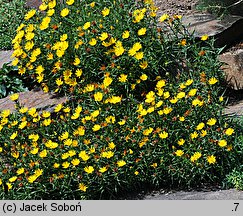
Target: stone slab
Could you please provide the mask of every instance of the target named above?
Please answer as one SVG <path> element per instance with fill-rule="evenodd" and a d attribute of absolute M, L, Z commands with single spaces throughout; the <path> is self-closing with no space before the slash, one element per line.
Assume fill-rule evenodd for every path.
<path fill-rule="evenodd" d="M 4 63 L 8 63 L 11 62 L 11 56 L 13 52 L 14 51 L 9 50 L 7 51 L 0 51 L 0 67 L 1 69 Z"/>

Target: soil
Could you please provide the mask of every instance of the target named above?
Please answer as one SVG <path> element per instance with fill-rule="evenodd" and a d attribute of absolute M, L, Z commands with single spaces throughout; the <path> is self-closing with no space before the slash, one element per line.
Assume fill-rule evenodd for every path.
<path fill-rule="evenodd" d="M 158 13 L 159 15 L 165 13 L 169 14 L 170 15 L 186 15 L 192 13 L 193 10 L 195 10 L 195 8 L 199 1 L 197 0 L 159 0 L 154 0 L 155 5 L 158 7 Z"/>

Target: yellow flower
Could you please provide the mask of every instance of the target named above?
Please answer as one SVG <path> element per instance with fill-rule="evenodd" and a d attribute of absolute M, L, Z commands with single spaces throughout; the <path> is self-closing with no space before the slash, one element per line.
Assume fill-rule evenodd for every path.
<path fill-rule="evenodd" d="M 97 131 L 100 130 L 101 126 L 97 124 L 95 125 L 94 125 L 92 129 L 93 131 Z"/>
<path fill-rule="evenodd" d="M 207 122 L 208 125 L 212 126 L 216 124 L 217 120 L 214 118 L 210 118 Z"/>
<path fill-rule="evenodd" d="M 205 124 L 202 122 L 198 124 L 196 128 L 196 130 L 202 130 L 200 129 L 204 128 Z"/>
<path fill-rule="evenodd" d="M 109 77 L 105 77 L 103 82 L 105 89 L 107 87 L 112 83 L 113 79 Z"/>
<path fill-rule="evenodd" d="M 178 150 L 175 152 L 176 156 L 177 156 L 181 157 L 184 153 L 183 150 Z"/>
<path fill-rule="evenodd" d="M 128 30 L 127 30 L 123 32 L 122 37 L 124 39 L 125 39 L 129 38 L 130 34 Z"/>
<path fill-rule="evenodd" d="M 204 41 L 208 40 L 208 35 L 204 34 L 206 35 L 201 36 L 201 40 Z"/>
<path fill-rule="evenodd" d="M 100 92 L 96 92 L 94 95 L 94 97 L 95 101 L 99 101 L 97 102 L 102 101 L 103 97 L 103 94 Z"/>
<path fill-rule="evenodd" d="M 169 18 L 169 15 L 168 14 L 164 14 L 159 18 L 159 22 L 163 22 Z"/>
<path fill-rule="evenodd" d="M 47 11 L 47 16 L 52 16 L 55 12 L 55 10 L 53 9 L 51 9 Z"/>
<path fill-rule="evenodd" d="M 43 125 L 47 127 L 48 126 L 50 125 L 52 121 L 51 122 L 51 118 L 47 118 L 49 119 L 45 119 L 43 122 Z"/>
<path fill-rule="evenodd" d="M 188 94 L 191 98 L 192 97 L 196 95 L 197 91 L 197 89 L 191 89 Z"/>
<path fill-rule="evenodd" d="M 47 156 L 47 150 L 45 149 L 43 150 L 39 153 L 39 155 L 42 159 L 43 158 Z"/>
<path fill-rule="evenodd" d="M 51 7 L 51 9 L 55 7 L 56 5 L 56 0 L 50 0 L 52 1 L 48 1 L 48 5 L 50 9 Z"/>
<path fill-rule="evenodd" d="M 34 155 L 38 153 L 39 149 L 40 148 L 34 148 L 29 152 Z"/>
<path fill-rule="evenodd" d="M 185 140 L 181 138 L 182 139 L 178 140 L 177 144 L 178 142 L 178 145 L 183 145 L 185 142 Z"/>
<path fill-rule="evenodd" d="M 147 80 L 148 76 L 146 74 L 142 74 L 140 77 L 140 79 L 144 81 Z"/>
<path fill-rule="evenodd" d="M 101 168 L 100 167 L 99 172 L 103 173 L 107 171 L 108 169 L 108 168 L 104 166 L 104 167 Z"/>
<path fill-rule="evenodd" d="M 79 65 L 81 61 L 80 60 L 77 56 L 74 60 L 73 65 L 75 65 L 75 66 Z"/>
<path fill-rule="evenodd" d="M 37 10 L 33 9 L 29 11 L 28 10 L 27 15 L 26 13 L 24 19 L 27 20 L 28 20 L 34 16 L 36 12 L 36 11 Z"/>
<path fill-rule="evenodd" d="M 17 175 L 20 175 L 24 173 L 25 169 L 24 168 L 20 168 L 16 171 Z"/>
<path fill-rule="evenodd" d="M 63 105 L 62 104 L 58 104 L 54 109 L 54 112 L 58 112 L 62 109 Z"/>
<path fill-rule="evenodd" d="M 168 133 L 164 131 L 160 133 L 159 136 L 161 139 L 166 139 L 168 137 Z"/>
<path fill-rule="evenodd" d="M 192 163 L 193 162 L 194 162 L 198 160 L 202 155 L 200 152 L 195 152 L 194 155 L 192 155 L 190 159 Z"/>
<path fill-rule="evenodd" d="M 63 132 L 59 138 L 59 140 L 62 140 L 60 141 L 67 139 L 69 137 L 69 133 L 66 131 L 64 132 Z"/>
<path fill-rule="evenodd" d="M 11 183 L 16 181 L 17 180 L 17 176 L 12 176 L 14 177 L 9 178 L 9 182 L 11 182 Z"/>
<path fill-rule="evenodd" d="M 35 175 L 32 175 L 28 177 L 28 182 L 31 183 L 32 183 L 39 177 Z"/>
<path fill-rule="evenodd" d="M 220 140 L 219 139 L 218 144 L 220 147 L 225 147 L 227 145 L 227 141 L 223 139 L 224 140 Z"/>
<path fill-rule="evenodd" d="M 83 29 L 86 30 L 91 26 L 91 23 L 90 22 L 86 22 L 83 26 Z"/>
<path fill-rule="evenodd" d="M 121 160 L 117 162 L 118 167 L 121 167 L 125 165 L 127 163 L 123 160 Z"/>
<path fill-rule="evenodd" d="M 62 9 L 62 11 L 60 13 L 60 14 L 62 17 L 66 17 L 69 13 L 69 9 L 67 8 L 66 8 Z"/>
<path fill-rule="evenodd" d="M 79 154 L 79 156 L 83 161 L 87 161 L 90 157 L 85 151 L 81 151 Z"/>
<path fill-rule="evenodd" d="M 134 57 L 135 58 L 138 60 L 141 60 L 142 59 L 144 55 L 143 52 L 137 52 Z"/>
<path fill-rule="evenodd" d="M 85 167 L 84 170 L 85 172 L 89 174 L 93 173 L 94 169 L 93 166 L 87 166 L 89 167 Z"/>
<path fill-rule="evenodd" d="M 186 86 L 190 86 L 193 82 L 193 80 L 192 79 L 188 79 L 185 84 Z"/>
<path fill-rule="evenodd" d="M 95 2 L 91 2 L 93 3 L 90 3 L 90 6 L 93 8 L 95 6 Z"/>
<path fill-rule="evenodd" d="M 142 61 L 144 62 L 141 62 L 139 66 L 141 67 L 139 68 L 146 69 L 148 65 L 148 62 L 146 61 Z"/>
<path fill-rule="evenodd" d="M 79 190 L 84 191 L 82 192 L 86 192 L 87 188 L 88 188 L 85 184 L 81 183 L 79 183 Z"/>
<path fill-rule="evenodd" d="M 59 168 L 60 166 L 60 164 L 56 163 L 54 163 L 53 167 L 55 168 Z"/>
<path fill-rule="evenodd" d="M 14 158 L 18 159 L 19 157 L 19 152 L 12 152 L 11 154 Z"/>
<path fill-rule="evenodd" d="M 179 99 L 183 99 L 181 98 L 185 97 L 185 92 L 179 92 L 176 97 Z"/>
<path fill-rule="evenodd" d="M 63 85 L 63 81 L 59 78 L 57 78 L 56 81 L 55 81 L 58 86 L 59 86 Z"/>
<path fill-rule="evenodd" d="M 210 85 L 213 85 L 219 81 L 214 77 L 213 77 L 209 79 L 208 82 Z"/>
<path fill-rule="evenodd" d="M 58 147 L 58 143 L 54 142 L 50 140 L 48 140 L 45 144 L 45 146 L 49 148 L 54 149 Z"/>
<path fill-rule="evenodd" d="M 127 122 L 124 120 L 122 120 L 118 122 L 119 125 L 123 125 Z"/>
<path fill-rule="evenodd" d="M 99 38 L 102 42 L 103 41 L 107 39 L 109 35 L 108 34 L 107 32 L 103 32 L 103 34 L 102 32 Z"/>
<path fill-rule="evenodd" d="M 135 171 L 134 174 L 137 175 L 140 173 L 137 171 Z"/>
<path fill-rule="evenodd" d="M 147 136 L 153 132 L 153 128 L 149 127 L 149 128 L 144 130 L 143 133 L 143 135 Z"/>
<path fill-rule="evenodd" d="M 91 46 L 95 46 L 97 44 L 97 40 L 94 38 L 92 38 L 89 42 L 89 43 Z"/>
<path fill-rule="evenodd" d="M 71 5 L 74 3 L 74 0 L 67 0 L 66 3 L 66 4 Z"/>
<path fill-rule="evenodd" d="M 63 162 L 62 165 L 63 168 L 66 169 L 70 166 L 70 163 L 66 161 L 67 162 Z"/>
<path fill-rule="evenodd" d="M 114 51 L 116 56 L 120 56 L 124 53 L 125 49 L 123 48 L 122 43 L 121 41 L 117 41 L 114 47 Z"/>
<path fill-rule="evenodd" d="M 202 130 L 200 135 L 203 137 L 205 137 L 207 135 L 207 131 L 206 130 Z"/>
<path fill-rule="evenodd" d="M 194 139 L 198 137 L 198 133 L 196 131 L 190 134 L 191 139 Z"/>
<path fill-rule="evenodd" d="M 18 133 L 18 131 L 17 131 L 13 133 L 10 137 L 11 140 L 13 140 L 17 137 Z"/>
<path fill-rule="evenodd" d="M 10 94 L 10 98 L 13 102 L 14 101 L 18 100 L 19 96 L 20 95 L 16 93 L 11 95 Z"/>
<path fill-rule="evenodd" d="M 72 160 L 71 163 L 75 166 L 79 165 L 80 161 L 78 158 L 76 158 Z"/>
<path fill-rule="evenodd" d="M 51 113 L 49 111 L 45 111 L 45 109 L 42 113 L 42 117 L 45 118 L 46 118 L 50 117 Z"/>
<path fill-rule="evenodd" d="M 81 77 L 82 73 L 83 73 L 82 69 L 77 69 L 75 73 L 75 74 L 77 77 Z"/>
<path fill-rule="evenodd" d="M 142 28 L 138 30 L 138 35 L 141 36 L 146 34 L 146 28 Z"/>
<path fill-rule="evenodd" d="M 211 156 L 207 156 L 207 160 L 209 164 L 213 164 L 216 163 L 216 157 L 213 155 L 209 155 Z"/>
<path fill-rule="evenodd" d="M 129 75 L 121 74 L 118 79 L 120 83 L 121 82 L 126 82 L 127 80 L 127 76 Z"/>
<path fill-rule="evenodd" d="M 230 136 L 234 133 L 234 129 L 232 128 L 228 128 L 225 130 L 225 134 L 229 136 Z"/>
<path fill-rule="evenodd" d="M 24 121 L 20 123 L 18 127 L 20 129 L 24 129 L 27 125 L 28 122 L 26 121 Z"/>
<path fill-rule="evenodd" d="M 41 11 L 45 11 L 47 9 L 48 5 L 44 3 L 42 3 L 39 7 L 40 12 Z"/>
<path fill-rule="evenodd" d="M 102 12 L 103 17 L 105 17 L 109 15 L 110 11 L 110 9 L 105 7 L 102 11 L 101 14 Z"/>

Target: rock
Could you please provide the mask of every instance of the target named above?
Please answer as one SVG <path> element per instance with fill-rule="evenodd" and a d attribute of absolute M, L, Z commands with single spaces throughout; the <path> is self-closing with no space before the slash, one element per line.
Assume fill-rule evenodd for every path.
<path fill-rule="evenodd" d="M 9 50 L 7 51 L 0 51 L 0 68 L 2 68 L 3 64 L 6 63 L 11 62 L 11 56 L 13 52 L 14 51 Z"/>
<path fill-rule="evenodd" d="M 34 107 L 38 109 L 52 111 L 55 106 L 60 103 L 64 103 L 68 100 L 67 97 L 58 97 L 51 93 L 45 93 L 41 90 L 34 90 L 30 91 L 24 92 L 19 93 L 19 101 L 21 105 L 29 108 Z M 0 110 L 9 109 L 13 112 L 15 111 L 15 104 L 14 102 L 10 100 L 9 95 L 8 97 L 1 99 L 0 100 Z"/>
<path fill-rule="evenodd" d="M 38 9 L 42 2 L 42 0 L 26 0 L 26 6 L 30 8 L 34 8 Z"/>
<path fill-rule="evenodd" d="M 229 106 L 224 109 L 224 114 L 228 116 L 237 116 L 235 117 L 243 116 L 243 100 L 240 101 L 236 104 Z"/>
<path fill-rule="evenodd" d="M 186 16 L 184 16 L 182 20 L 183 24 L 187 27 L 190 32 L 194 32 L 194 34 L 196 38 L 200 38 L 201 36 L 206 34 L 216 39 L 215 46 L 220 47 L 224 47 L 225 45 L 229 46 L 230 45 L 236 41 L 242 39 L 243 37 L 243 17 L 239 16 L 230 15 L 226 17 L 222 20 L 220 20 L 215 16 L 211 14 L 207 13 L 194 13 L 194 14 Z"/>
<path fill-rule="evenodd" d="M 220 61 L 224 63 L 225 63 L 222 67 L 222 68 L 224 71 L 226 76 L 226 80 L 228 83 L 233 89 L 238 90 L 243 89 L 243 49 L 239 49 L 234 51 L 229 51 L 220 55 L 219 58 Z"/>

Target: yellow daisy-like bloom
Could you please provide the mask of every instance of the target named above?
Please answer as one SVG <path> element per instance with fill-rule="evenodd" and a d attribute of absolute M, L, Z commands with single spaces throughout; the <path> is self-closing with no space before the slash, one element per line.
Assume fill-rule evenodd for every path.
<path fill-rule="evenodd" d="M 39 177 L 35 175 L 32 175 L 28 177 L 28 182 L 31 183 L 32 183 Z"/>
<path fill-rule="evenodd" d="M 24 168 L 20 168 L 16 171 L 17 175 L 20 175 L 24 173 L 25 169 Z"/>
<path fill-rule="evenodd" d="M 160 133 L 159 136 L 161 139 L 166 139 L 167 138 L 169 134 L 166 132 L 164 131 Z"/>
<path fill-rule="evenodd" d="M 178 142 L 178 145 L 183 145 L 185 142 L 185 140 L 181 138 L 182 139 L 178 140 L 177 144 Z"/>
<path fill-rule="evenodd" d="M 48 7 L 48 5 L 44 3 L 42 3 L 39 7 L 40 12 L 41 11 L 45 11 Z"/>
<path fill-rule="evenodd" d="M 102 11 L 101 14 L 102 12 L 103 17 L 105 17 L 109 15 L 110 11 L 110 9 L 105 7 Z"/>
<path fill-rule="evenodd" d="M 142 74 L 140 77 L 140 79 L 144 81 L 147 80 L 148 76 L 146 74 Z"/>
<path fill-rule="evenodd" d="M 77 56 L 74 60 L 73 65 L 77 66 L 78 65 L 82 62 L 81 61 Z"/>
<path fill-rule="evenodd" d="M 75 74 L 78 78 L 81 77 L 82 73 L 83 73 L 82 69 L 77 69 L 75 73 Z"/>
<path fill-rule="evenodd" d="M 180 99 L 184 98 L 186 94 L 184 93 L 186 92 L 179 92 L 176 97 L 179 99 Z"/>
<path fill-rule="evenodd" d="M 137 175 L 140 173 L 137 171 L 135 171 L 134 174 Z"/>
<path fill-rule="evenodd" d="M 103 34 L 102 32 L 99 38 L 102 42 L 103 41 L 107 39 L 109 35 L 108 34 L 107 32 L 103 32 Z"/>
<path fill-rule="evenodd" d="M 192 155 L 190 159 L 192 163 L 193 162 L 194 162 L 198 160 L 202 155 L 200 152 L 195 152 L 194 155 Z"/>
<path fill-rule="evenodd" d="M 142 28 L 138 30 L 138 35 L 141 36 L 146 34 L 146 28 Z"/>
<path fill-rule="evenodd" d="M 42 117 L 45 118 L 46 118 L 50 117 L 51 113 L 48 111 L 43 111 L 42 113 Z"/>
<path fill-rule="evenodd" d="M 91 24 L 90 22 L 87 22 L 83 25 L 83 29 L 86 30 L 89 28 L 90 28 Z"/>
<path fill-rule="evenodd" d="M 201 40 L 204 41 L 208 40 L 209 36 L 205 34 L 206 35 L 201 36 Z"/>
<path fill-rule="evenodd" d="M 223 139 L 224 140 L 220 140 L 219 139 L 218 144 L 220 147 L 225 147 L 227 145 L 227 141 Z"/>
<path fill-rule="evenodd" d="M 207 135 L 207 131 L 206 130 L 202 130 L 200 135 L 201 137 L 205 137 Z"/>
<path fill-rule="evenodd" d="M 122 83 L 127 81 L 127 76 L 129 76 L 125 74 L 121 74 L 118 79 L 120 83 L 121 81 Z"/>
<path fill-rule="evenodd" d="M 29 152 L 34 155 L 38 153 L 39 149 L 40 148 L 34 148 Z"/>
<path fill-rule="evenodd" d="M 168 14 L 164 14 L 159 18 L 159 22 L 163 22 L 169 18 L 169 15 Z"/>
<path fill-rule="evenodd" d="M 181 157 L 184 153 L 183 150 L 178 150 L 175 152 L 176 156 L 177 156 Z"/>
<path fill-rule="evenodd" d="M 123 160 L 121 160 L 117 162 L 118 167 L 122 167 L 122 166 L 126 165 L 126 162 Z"/>
<path fill-rule="evenodd" d="M 196 130 L 200 130 L 204 128 L 205 124 L 202 122 L 198 124 L 196 128 Z"/>
<path fill-rule="evenodd" d="M 92 129 L 93 131 L 97 131 L 100 130 L 101 126 L 97 124 L 93 126 Z"/>
<path fill-rule="evenodd" d="M 50 125 L 52 121 L 51 122 L 51 118 L 47 118 L 49 119 L 45 119 L 43 122 L 43 125 L 47 127 L 48 126 Z"/>
<path fill-rule="evenodd" d="M 36 11 L 37 10 L 33 9 L 31 10 L 26 14 L 24 18 L 25 20 L 29 20 L 31 18 L 35 15 Z"/>
<path fill-rule="evenodd" d="M 89 42 L 89 43 L 91 46 L 95 46 L 97 44 L 97 40 L 94 38 L 92 38 Z"/>
<path fill-rule="evenodd" d="M 11 153 L 12 157 L 13 157 L 17 159 L 19 158 L 19 152 L 13 152 Z"/>
<path fill-rule="evenodd" d="M 73 4 L 75 0 L 67 0 L 66 3 L 66 4 L 71 5 Z"/>
<path fill-rule="evenodd" d="M 59 78 L 58 77 L 55 81 L 55 83 L 58 85 L 56 86 L 60 86 L 63 85 L 63 81 Z"/>
<path fill-rule="evenodd" d="M 213 85 L 217 83 L 219 81 L 214 77 L 213 77 L 209 79 L 208 82 L 210 85 Z"/>
<path fill-rule="evenodd" d="M 94 169 L 93 166 L 87 166 L 89 167 L 85 167 L 84 170 L 85 172 L 89 174 L 93 173 Z"/>
<path fill-rule="evenodd" d="M 148 62 L 146 61 L 142 61 L 144 62 L 141 62 L 139 66 L 141 67 L 139 68 L 146 69 L 148 65 Z"/>
<path fill-rule="evenodd" d="M 209 164 L 213 164 L 216 163 L 216 157 L 213 155 L 209 155 L 211 156 L 207 156 L 207 160 Z"/>
<path fill-rule="evenodd" d="M 113 79 L 110 77 L 105 77 L 103 82 L 105 89 L 107 87 L 112 83 Z"/>
<path fill-rule="evenodd" d="M 95 2 L 91 2 L 90 5 L 92 8 L 95 6 Z"/>
<path fill-rule="evenodd" d="M 18 100 L 19 96 L 20 95 L 16 93 L 11 95 L 10 94 L 10 98 L 13 102 L 14 101 Z"/>
<path fill-rule="evenodd" d="M 83 161 L 87 161 L 90 157 L 85 151 L 81 151 L 79 154 L 79 156 Z"/>
<path fill-rule="evenodd" d="M 58 104 L 54 109 L 54 112 L 58 112 L 62 109 L 63 105 L 62 104 Z"/>
<path fill-rule="evenodd" d="M 229 136 L 230 136 L 234 133 L 234 129 L 232 128 L 228 128 L 225 130 L 225 134 Z"/>
<path fill-rule="evenodd" d="M 60 166 L 60 164 L 56 163 L 54 163 L 53 167 L 55 168 L 59 168 Z"/>
<path fill-rule="evenodd" d="M 208 125 L 212 126 L 216 124 L 217 120 L 214 118 L 210 118 L 207 122 Z"/>
<path fill-rule="evenodd" d="M 108 169 L 108 168 L 104 166 L 104 167 L 101 168 L 100 167 L 99 172 L 103 173 L 107 171 Z"/>
<path fill-rule="evenodd" d="M 149 127 L 149 128 L 144 130 L 143 133 L 143 135 L 147 136 L 153 132 L 153 128 Z"/>
<path fill-rule="evenodd" d="M 72 165 L 76 166 L 79 165 L 80 161 L 78 158 L 76 158 L 71 161 Z"/>
<path fill-rule="evenodd" d="M 16 181 L 17 180 L 17 176 L 12 176 L 14 177 L 9 178 L 9 182 L 11 182 L 11 183 Z"/>
<path fill-rule="evenodd" d="M 39 153 L 39 155 L 42 159 L 43 158 L 47 156 L 47 150 L 45 149 Z"/>
<path fill-rule="evenodd" d="M 79 190 L 84 191 L 82 192 L 86 192 L 87 188 L 88 188 L 85 184 L 81 183 L 79 183 Z"/>
<path fill-rule="evenodd" d="M 127 30 L 123 32 L 122 37 L 124 39 L 125 39 L 129 38 L 130 34 L 128 30 Z"/>
<path fill-rule="evenodd" d="M 69 13 L 69 9 L 67 8 L 66 8 L 62 9 L 62 11 L 60 13 L 60 14 L 62 17 L 66 17 Z"/>
<path fill-rule="evenodd" d="M 194 139 L 198 137 L 198 133 L 196 131 L 190 134 L 191 139 Z"/>
<path fill-rule="evenodd" d="M 70 163 L 66 161 L 67 162 L 63 162 L 62 165 L 63 168 L 66 169 L 70 166 Z"/>
<path fill-rule="evenodd" d="M 140 60 L 144 57 L 144 53 L 142 52 L 137 52 L 134 56 L 134 58 L 138 59 L 136 60 Z"/>
<path fill-rule="evenodd" d="M 47 16 L 52 16 L 55 12 L 55 10 L 53 9 L 51 9 L 47 11 Z"/>
<path fill-rule="evenodd" d="M 55 7 L 56 5 L 56 0 L 50 0 L 52 1 L 48 1 L 48 7 L 51 9 Z"/>
<path fill-rule="evenodd" d="M 188 94 L 191 98 L 192 97 L 196 95 L 197 91 L 197 89 L 191 89 Z"/>
<path fill-rule="evenodd" d="M 114 51 L 116 56 L 121 56 L 125 51 L 125 50 L 122 45 L 122 42 L 121 41 L 117 41 L 114 47 Z"/>
<path fill-rule="evenodd" d="M 13 140 L 17 137 L 18 133 L 18 131 L 17 131 L 13 133 L 10 137 L 11 140 Z"/>
<path fill-rule="evenodd" d="M 63 132 L 61 136 L 59 138 L 61 141 L 68 138 L 69 137 L 69 133 L 66 131 L 64 132 Z"/>

